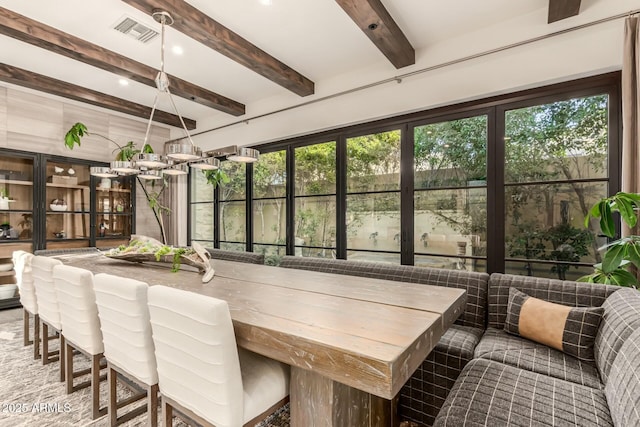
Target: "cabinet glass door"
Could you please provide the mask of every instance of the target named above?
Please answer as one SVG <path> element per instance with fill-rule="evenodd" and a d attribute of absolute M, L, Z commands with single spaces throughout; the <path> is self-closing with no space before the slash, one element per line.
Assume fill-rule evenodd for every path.
<path fill-rule="evenodd" d="M 34 200 L 34 163 L 35 157 L 27 155 L 9 155 L 1 154 L 0 159 L 0 309 L 20 307 L 18 290 L 15 284 L 16 280 L 13 268 L 12 257 L 13 252 L 17 250 L 32 251 L 34 246 L 34 214 L 33 210 Z"/>
<path fill-rule="evenodd" d="M 53 160 L 47 160 L 45 169 L 46 183 L 46 194 L 45 205 L 46 215 L 45 240 L 47 249 L 59 249 L 83 247 L 90 247 L 90 181 L 89 166 L 61 161 Z"/>
<path fill-rule="evenodd" d="M 16 242 L 25 243 L 19 247 L 12 245 L 12 250 L 22 249 L 28 251 L 32 251 L 33 229 L 33 211 L 34 189 L 33 185 L 34 175 L 34 159 L 29 157 L 13 157 L 1 156 L 0 161 L 0 243 Z"/>
<path fill-rule="evenodd" d="M 96 223 L 95 232 L 96 246 L 100 248 L 106 248 L 115 247 L 129 242 L 131 236 L 133 216 L 132 202 L 133 198 L 132 191 L 132 177 L 121 177 L 119 178 L 112 178 L 98 179 L 94 180 L 95 184 L 96 200 Z"/>

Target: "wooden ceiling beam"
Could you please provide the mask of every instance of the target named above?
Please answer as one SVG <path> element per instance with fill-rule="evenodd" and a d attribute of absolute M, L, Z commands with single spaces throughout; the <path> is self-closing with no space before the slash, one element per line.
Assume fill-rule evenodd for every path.
<path fill-rule="evenodd" d="M 151 108 L 119 98 L 46 76 L 6 64 L 0 63 L 0 81 L 40 91 L 86 103 L 138 117 L 148 119 L 151 114 Z M 178 116 L 167 112 L 156 110 L 153 117 L 153 121 L 181 128 L 182 126 Z M 196 128 L 196 121 L 188 118 L 183 118 L 187 129 L 191 130 Z"/>
<path fill-rule="evenodd" d="M 159 10 L 169 12 L 174 21 L 172 27 L 193 39 L 235 61 L 287 89 L 301 96 L 307 96 L 314 93 L 314 83 L 304 76 L 262 50 L 231 30 L 182 0 L 121 0 L 126 3 L 150 15 Z"/>
<path fill-rule="evenodd" d="M 380 0 L 335 0 L 351 18 L 397 69 L 415 64 L 415 51 L 405 35 L 386 9 Z"/>
<path fill-rule="evenodd" d="M 580 4 L 581 6 L 581 0 L 549 0 L 548 23 L 551 23 L 565 19 L 579 14 Z"/>
<path fill-rule="evenodd" d="M 149 86 L 156 87 L 155 80 L 158 70 L 59 30 L 4 8 L 0 8 L 0 33 L 33 45 L 88 64 Z M 170 75 L 171 92 L 176 95 L 229 114 L 239 116 L 245 114 L 245 105 Z"/>

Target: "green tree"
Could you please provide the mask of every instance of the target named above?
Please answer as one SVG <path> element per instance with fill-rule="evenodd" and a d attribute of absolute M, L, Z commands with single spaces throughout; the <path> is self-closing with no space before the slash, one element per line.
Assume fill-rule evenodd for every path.
<path fill-rule="evenodd" d="M 269 197 L 274 199 L 268 200 L 254 200 L 254 208 L 260 217 L 261 225 L 261 234 L 259 242 L 265 243 L 265 235 L 266 227 L 264 211 L 269 202 L 275 205 L 273 220 L 276 237 L 274 243 L 284 242 L 283 230 L 281 225 L 284 214 L 284 209 L 286 205 L 285 199 L 280 197 L 286 197 L 286 151 L 282 150 L 261 155 L 260 161 L 254 164 L 253 178 L 254 198 L 264 198 Z"/>
<path fill-rule="evenodd" d="M 295 192 L 296 196 L 307 195 L 331 195 L 336 193 L 336 142 L 327 142 L 301 147 L 295 149 Z M 335 229 L 336 207 L 335 197 L 326 197 L 298 198 L 296 202 L 295 228 L 294 235 L 304 240 L 307 245 L 314 246 L 331 247 L 335 238 Z M 322 255 L 327 256 L 324 249 Z"/>

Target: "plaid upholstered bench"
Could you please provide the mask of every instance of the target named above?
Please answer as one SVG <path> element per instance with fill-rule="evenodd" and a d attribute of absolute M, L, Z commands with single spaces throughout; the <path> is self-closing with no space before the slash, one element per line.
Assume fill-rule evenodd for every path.
<path fill-rule="evenodd" d="M 243 262 L 253 264 L 264 264 L 265 258 L 263 254 L 252 253 L 250 252 L 230 251 L 212 248 L 206 248 L 210 254 L 212 259 L 217 259 L 225 261 Z"/>
<path fill-rule="evenodd" d="M 474 359 L 464 368 L 435 421 L 433 426 L 500 426 L 504 425 L 575 426 L 640 426 L 640 294 L 637 290 L 603 285 L 498 274 L 492 274 L 489 285 L 488 328 L 475 350 Z M 534 298 L 573 307 L 602 307 L 604 312 L 593 342 L 593 362 L 581 360 L 560 350 L 505 332 L 510 288 L 514 288 Z"/>
<path fill-rule="evenodd" d="M 280 267 L 301 269 L 331 273 L 405 282 L 460 288 L 467 291 L 467 303 L 464 311 L 453 326 L 444 335 L 431 353 L 401 390 L 399 404 L 400 418 L 423 425 L 430 425 L 437 414 L 463 368 L 473 358 L 474 350 L 486 327 L 487 288 L 489 276 L 484 273 L 384 264 L 378 263 L 286 256 L 281 260 Z"/>

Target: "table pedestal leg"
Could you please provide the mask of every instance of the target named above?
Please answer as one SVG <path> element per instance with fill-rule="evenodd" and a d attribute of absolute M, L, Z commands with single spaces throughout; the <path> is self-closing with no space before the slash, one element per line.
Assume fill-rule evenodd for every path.
<path fill-rule="evenodd" d="M 397 416 L 397 399 L 390 401 L 334 381 L 314 372 L 291 366 L 290 406 L 291 410 L 291 427 L 396 427 L 399 423 Z"/>

